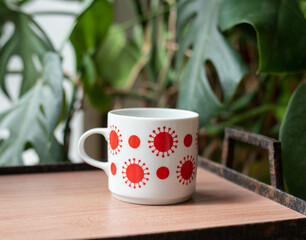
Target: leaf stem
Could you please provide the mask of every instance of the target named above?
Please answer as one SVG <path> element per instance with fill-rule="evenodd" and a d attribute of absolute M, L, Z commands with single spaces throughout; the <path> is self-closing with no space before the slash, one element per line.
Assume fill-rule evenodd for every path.
<path fill-rule="evenodd" d="M 5 72 L 7 73 L 5 74 L 21 74 L 24 72 L 20 70 L 10 70 Z"/>
<path fill-rule="evenodd" d="M 54 11 L 56 10 L 52 11 L 51 10 L 49 11 L 39 11 L 31 12 L 31 15 L 37 15 L 35 16 L 44 15 L 58 15 L 73 16 L 75 17 L 79 15 L 78 14 L 74 12 L 66 11 Z"/>
<path fill-rule="evenodd" d="M 206 129 L 207 133 L 212 136 L 217 135 L 223 132 L 226 127 L 232 126 L 240 122 L 252 117 L 266 112 L 270 110 L 274 110 L 279 106 L 271 104 L 266 104 L 268 105 L 263 105 L 257 108 L 253 109 L 241 114 L 234 117 L 225 122 L 215 125 L 209 125 Z"/>
<path fill-rule="evenodd" d="M 139 19 L 141 19 L 145 17 L 144 14 L 141 4 L 139 0 L 134 0 L 136 1 L 132 1 L 133 4 L 136 11 Z M 142 28 L 145 29 L 146 25 L 146 21 L 141 21 Z"/>
<path fill-rule="evenodd" d="M 68 148 L 67 149 L 69 148 L 68 143 L 69 145 L 69 138 L 67 141 L 67 137 L 69 137 L 70 129 L 70 122 L 72 118 L 73 113 L 74 105 L 76 98 L 77 88 L 77 84 L 71 79 L 67 76 L 65 77 L 68 79 L 69 79 L 72 85 L 72 94 L 71 101 L 68 108 L 66 120 L 64 130 L 64 146 Z M 64 102 L 63 104 L 65 104 Z"/>
<path fill-rule="evenodd" d="M 52 51 L 56 52 L 54 47 L 50 39 L 49 40 L 49 36 L 46 33 L 40 26 L 33 18 L 33 17 L 27 14 L 24 15 L 28 17 L 28 18 L 37 28 L 45 38 L 45 39 L 48 43 L 49 44 Z"/>
<path fill-rule="evenodd" d="M 175 4 L 174 4 L 166 7 L 164 7 L 160 10 L 155 13 L 153 13 L 150 11 L 146 16 L 146 13 L 142 13 L 142 15 L 129 20 L 123 23 L 119 24 L 120 27 L 124 30 L 126 30 L 134 26 L 135 26 L 136 23 L 142 23 L 157 17 L 157 16 L 162 15 L 169 12 L 171 8 L 175 6 Z"/>
<path fill-rule="evenodd" d="M 171 65 L 174 56 L 175 50 L 173 49 L 167 49 L 167 56 L 158 76 L 157 83 L 157 94 L 160 94 L 165 86 L 165 82 L 167 79 L 167 74 Z M 177 20 L 176 10 L 173 8 L 171 8 L 170 11 L 168 23 L 168 28 L 170 33 L 170 37 L 169 42 L 175 42 L 176 36 L 176 18 Z M 168 101 L 163 96 L 158 103 L 158 105 L 162 106 L 164 105 L 163 101 Z"/>

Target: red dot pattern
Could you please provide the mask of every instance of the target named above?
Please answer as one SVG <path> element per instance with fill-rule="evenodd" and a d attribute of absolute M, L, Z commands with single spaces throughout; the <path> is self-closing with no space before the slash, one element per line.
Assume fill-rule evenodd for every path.
<path fill-rule="evenodd" d="M 135 149 L 139 147 L 140 145 L 140 138 L 138 136 L 134 135 L 132 135 L 131 137 L 130 135 L 128 142 L 130 146 L 131 147 Z"/>
<path fill-rule="evenodd" d="M 117 169 L 116 165 L 113 163 L 111 163 L 111 171 L 112 175 L 116 175 Z"/>
<path fill-rule="evenodd" d="M 158 178 L 163 180 L 167 178 L 168 178 L 170 172 L 168 168 L 163 166 L 163 167 L 158 168 L 156 172 L 156 174 Z"/>
<path fill-rule="evenodd" d="M 190 147 L 192 143 L 193 139 L 191 134 L 187 134 L 184 139 L 184 144 L 186 147 Z"/>

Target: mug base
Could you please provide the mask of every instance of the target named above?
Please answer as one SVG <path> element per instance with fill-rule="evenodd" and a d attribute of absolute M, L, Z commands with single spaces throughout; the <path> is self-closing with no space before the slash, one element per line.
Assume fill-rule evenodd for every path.
<path fill-rule="evenodd" d="M 138 198 L 128 197 L 112 193 L 113 197 L 114 197 L 119 200 L 130 203 L 145 205 L 166 205 L 175 204 L 187 201 L 188 200 L 193 196 L 191 195 L 189 195 L 184 197 L 167 199 L 148 199 Z"/>

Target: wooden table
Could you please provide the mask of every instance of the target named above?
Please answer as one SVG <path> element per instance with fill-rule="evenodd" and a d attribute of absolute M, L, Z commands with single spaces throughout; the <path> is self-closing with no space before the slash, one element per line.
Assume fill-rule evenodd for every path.
<path fill-rule="evenodd" d="M 148 206 L 125 203 L 113 198 L 107 187 L 107 178 L 103 171 L 85 171 L 46 173 L 24 174 L 0 176 L 0 239 L 78 239 L 123 237 L 133 239 L 234 239 L 252 239 L 275 238 L 284 236 L 284 233 L 293 237 L 303 239 L 306 235 L 305 230 L 306 216 L 246 189 L 212 173 L 200 167 L 198 171 L 196 192 L 191 200 L 181 204 L 164 206 Z"/>

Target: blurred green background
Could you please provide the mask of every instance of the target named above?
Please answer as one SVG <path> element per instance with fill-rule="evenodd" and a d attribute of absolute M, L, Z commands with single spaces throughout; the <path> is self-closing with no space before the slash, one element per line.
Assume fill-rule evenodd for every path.
<path fill-rule="evenodd" d="M 104 116 L 109 109 L 136 106 L 181 108 L 195 111 L 200 114 L 200 155 L 216 161 L 220 161 L 224 127 L 234 126 L 280 140 L 282 144 L 283 168 L 287 191 L 306 199 L 306 91 L 305 87 L 306 53 L 306 0 L 251 0 L 247 1 L 239 0 L 163 0 L 135 0 L 126 2 L 101 0 L 91 1 L 57 0 L 69 4 L 79 3 L 81 10 L 77 12 L 68 7 L 60 10 L 26 11 L 26 6 L 36 0 L 12 1 L 0 0 L 0 85 L 3 97 L 12 104 L 0 113 L 0 165 L 24 165 L 23 152 L 28 149 L 34 149 L 41 163 L 63 162 L 68 161 L 67 153 L 69 148 L 71 131 L 70 122 L 75 113 L 83 109 L 87 102 Z M 236 148 L 234 169 L 269 184 L 269 173 L 267 155 L 265 151 L 240 143 Z M 71 29 L 60 46 L 55 46 L 46 32 L 35 19 L 39 16 L 68 16 L 74 19 Z M 70 43 L 75 57 L 75 72 L 67 73 L 63 67 L 63 45 Z M 21 75 L 21 81 L 15 97 L 7 87 L 10 75 Z M 23 67 L 19 70 L 11 70 L 8 66 L 12 58 L 17 56 Z M 62 140 L 57 139 L 53 133 L 61 124 Z M 127 3 L 130 12 L 125 16 Z M 70 86 L 68 94 L 64 84 Z M 7 35 L 8 25 L 11 30 Z"/>

